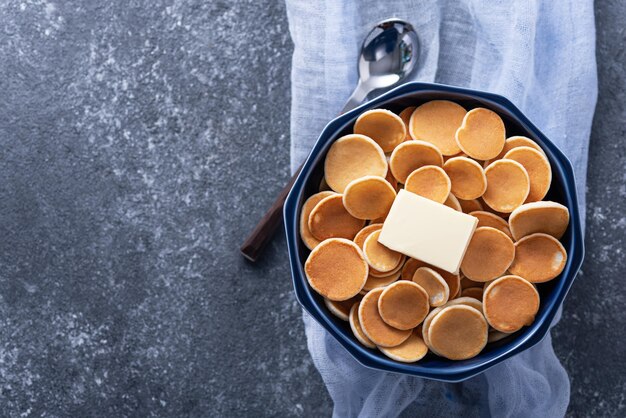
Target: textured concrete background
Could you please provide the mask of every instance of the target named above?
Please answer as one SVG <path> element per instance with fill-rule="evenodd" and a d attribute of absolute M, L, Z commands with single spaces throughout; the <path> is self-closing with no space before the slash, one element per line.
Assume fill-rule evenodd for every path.
<path fill-rule="evenodd" d="M 284 239 L 280 235 L 257 266 L 243 262 L 236 248 L 288 178 L 289 67 L 291 48 L 283 2 L 225 1 L 151 1 L 119 0 L 104 2 L 25 0 L 0 3 L 0 416 L 322 416 L 330 414 L 331 402 L 306 350 L 299 309 L 291 293 Z M 626 186 L 624 149 L 625 91 L 624 55 L 626 6 L 617 0 L 597 3 L 600 97 L 591 144 L 587 262 L 566 303 L 563 320 L 555 335 L 556 348 L 572 377 L 571 416 L 623 416 L 626 388 L 625 349 L 620 331 L 625 328 L 623 271 Z"/>

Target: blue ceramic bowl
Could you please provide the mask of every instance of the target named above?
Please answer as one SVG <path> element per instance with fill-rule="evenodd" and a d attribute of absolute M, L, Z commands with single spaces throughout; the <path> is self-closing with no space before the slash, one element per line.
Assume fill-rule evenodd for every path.
<path fill-rule="evenodd" d="M 551 323 L 579 271 L 584 255 L 583 236 L 578 208 L 574 176 L 571 164 L 562 152 L 543 134 L 507 99 L 499 95 L 442 85 L 415 82 L 402 85 L 387 93 L 351 111 L 336 118 L 327 125 L 316 142 L 286 201 L 284 208 L 285 227 L 294 287 L 297 299 L 306 311 L 314 318 L 358 361 L 365 366 L 375 369 L 412 375 L 448 382 L 458 382 L 476 375 L 506 359 L 527 349 L 541 341 L 548 331 Z M 462 361 L 452 361 L 430 354 L 419 362 L 411 364 L 399 363 L 388 358 L 378 351 L 362 346 L 354 337 L 348 323 L 337 318 L 326 309 L 321 296 L 314 292 L 307 282 L 303 267 L 309 252 L 299 238 L 299 212 L 306 198 L 317 192 L 323 173 L 323 164 L 327 151 L 335 139 L 352 132 L 355 120 L 361 112 L 374 108 L 385 108 L 397 113 L 405 107 L 418 105 L 434 99 L 452 100 L 466 108 L 485 107 L 497 112 L 502 118 L 506 126 L 507 136 L 524 135 L 536 141 L 546 153 L 552 166 L 553 176 L 552 185 L 545 199 L 558 202 L 566 206 L 570 213 L 570 224 L 561 241 L 568 253 L 567 264 L 559 277 L 547 283 L 538 285 L 541 298 L 539 311 L 533 324 L 498 342 L 489 344 L 477 357 Z"/>

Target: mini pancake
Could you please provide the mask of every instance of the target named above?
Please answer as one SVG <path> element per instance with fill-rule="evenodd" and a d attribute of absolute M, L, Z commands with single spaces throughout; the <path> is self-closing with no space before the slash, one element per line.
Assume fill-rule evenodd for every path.
<path fill-rule="evenodd" d="M 483 206 L 483 211 L 486 211 L 494 214 L 504 219 L 508 219 L 511 213 L 507 213 L 499 212 L 495 210 L 488 205 L 486 203 L 483 198 L 482 196 L 481 198 L 477 199 Z"/>
<path fill-rule="evenodd" d="M 367 237 L 373 232 L 382 228 L 383 224 L 378 222 L 377 224 L 371 224 L 365 227 L 359 231 L 356 235 L 353 240 L 359 247 L 363 251 L 363 245 Z"/>
<path fill-rule="evenodd" d="M 515 243 L 515 259 L 509 268 L 510 273 L 520 276 L 532 283 L 542 283 L 553 279 L 559 275 L 564 269 L 567 259 L 567 254 L 565 249 L 561 243 L 555 238 L 549 235 L 541 233 L 535 233 L 522 238 Z"/>
<path fill-rule="evenodd" d="M 476 309 L 481 312 L 483 312 L 483 305 L 480 299 L 475 298 L 466 296 L 464 296 L 457 298 L 453 299 L 447 302 L 443 307 L 458 305 L 460 304 L 472 307 Z"/>
<path fill-rule="evenodd" d="M 461 293 L 461 297 L 468 297 L 480 300 L 482 300 L 483 290 L 485 290 L 481 287 L 468 287 L 470 288 L 463 289 Z"/>
<path fill-rule="evenodd" d="M 506 333 L 498 331 L 492 328 L 490 328 L 488 334 L 488 343 L 491 343 L 499 341 L 511 335 L 510 333 Z"/>
<path fill-rule="evenodd" d="M 305 274 L 310 285 L 319 294 L 333 301 L 343 301 L 358 295 L 367 280 L 369 268 L 360 249 L 351 241 L 340 238 L 333 238 L 324 241 L 311 251 L 304 266 Z"/>
<path fill-rule="evenodd" d="M 437 267 L 429 265 L 426 266 L 438 273 L 444 280 L 448 286 L 449 290 L 449 295 L 448 299 L 452 299 L 459 293 L 460 289 L 460 275 L 451 273 Z"/>
<path fill-rule="evenodd" d="M 487 180 L 487 188 L 482 197 L 485 203 L 493 209 L 499 212 L 509 213 L 524 203 L 530 191 L 530 179 L 527 172 L 522 165 L 512 160 L 504 159 L 493 162 L 485 169 L 485 173 Z"/>
<path fill-rule="evenodd" d="M 503 232 L 512 239 L 513 237 L 509 229 L 507 221 L 497 215 L 490 212 L 484 211 L 476 211 L 468 214 L 477 218 L 478 219 L 478 223 L 477 227 L 491 227 L 499 230 Z"/>
<path fill-rule="evenodd" d="M 507 333 L 511 333 L 520 329 L 524 326 L 532 324 L 538 311 L 540 302 L 539 294 L 532 284 L 518 276 L 508 275 L 500 278 L 491 283 L 485 290 L 483 297 L 484 313 L 487 320 L 491 327 L 501 332 Z"/>
<path fill-rule="evenodd" d="M 448 301 L 450 293 L 449 286 L 439 273 L 433 269 L 428 267 L 420 267 L 415 271 L 412 281 L 421 286 L 429 295 L 429 302 L 432 307 L 437 307 L 443 305 Z"/>
<path fill-rule="evenodd" d="M 475 231 L 471 239 L 461 264 L 461 270 L 466 278 L 479 282 L 485 282 L 496 278 L 504 274 L 515 258 L 515 246 L 511 239 L 501 231 L 491 227 L 479 227 Z"/>
<path fill-rule="evenodd" d="M 409 129 L 409 124 L 411 116 L 416 107 L 412 106 L 413 107 L 408 107 L 403 110 L 399 113 L 399 117 L 401 118 L 405 125 L 406 130 L 405 141 L 411 140 L 414 139 L 410 136 Z"/>
<path fill-rule="evenodd" d="M 374 140 L 381 147 L 384 152 L 390 152 L 398 145 L 404 141 L 407 134 L 405 124 L 399 116 L 388 110 L 384 109 L 373 109 L 362 113 L 357 119 L 354 125 L 354 133 L 364 135 Z"/>
<path fill-rule="evenodd" d="M 422 328 L 422 337 L 424 341 L 432 351 L 432 347 L 429 340 L 428 335 L 429 328 L 432 321 L 436 316 L 439 313 L 443 310 L 443 307 L 437 307 L 430 311 L 430 312 L 424 320 L 421 326 Z"/>
<path fill-rule="evenodd" d="M 308 198 L 303 205 L 300 214 L 300 220 L 299 225 L 301 238 L 306 247 L 311 250 L 317 246 L 321 242 L 311 234 L 308 224 L 310 214 L 314 207 L 322 200 L 327 197 L 335 194 L 334 192 L 328 191 L 324 191 L 313 195 Z"/>
<path fill-rule="evenodd" d="M 326 181 L 331 188 L 338 193 L 342 193 L 347 185 L 354 179 L 369 175 L 384 177 L 386 175 L 388 166 L 386 158 L 383 151 L 377 143 L 367 136 L 351 134 L 341 137 L 332 144 L 325 159 L 324 168 L 325 177 Z"/>
<path fill-rule="evenodd" d="M 467 111 L 461 106 L 451 101 L 439 100 L 434 100 L 417 107 L 411 116 L 409 127 L 409 131 L 412 138 L 429 142 L 437 147 L 443 155 L 453 155 L 458 154 L 461 150 L 458 145 L 455 138 L 456 131 L 462 124 Z"/>
<path fill-rule="evenodd" d="M 489 109 L 481 108 L 476 108 L 469 111 L 464 118 L 462 124 L 456 132 L 456 141 L 460 149 L 470 157 L 479 160 L 487 160 L 496 157 L 503 149 L 505 142 L 505 127 L 503 122 L 499 115 Z"/>
<path fill-rule="evenodd" d="M 351 309 L 353 305 L 361 299 L 358 295 L 345 301 L 332 301 L 324 297 L 324 302 L 329 311 L 337 317 L 345 321 L 349 321 L 349 314 Z"/>
<path fill-rule="evenodd" d="M 545 233 L 559 239 L 564 235 L 569 223 L 569 212 L 567 207 L 558 203 L 549 201 L 543 201 L 524 204 L 513 211 L 509 218 L 509 227 L 514 238 L 518 240 L 525 236 L 535 233 Z"/>
<path fill-rule="evenodd" d="M 360 324 L 358 316 L 358 312 L 360 301 L 359 301 L 352 305 L 349 315 L 349 322 L 353 333 L 359 342 L 366 347 L 371 348 L 376 348 L 376 346 L 364 333 Z"/>
<path fill-rule="evenodd" d="M 461 207 L 463 213 L 467 213 L 468 214 L 475 211 L 480 211 L 484 210 L 482 205 L 478 199 L 466 200 L 461 199 L 457 199 Z"/>
<path fill-rule="evenodd" d="M 405 185 L 405 190 L 419 195 L 439 203 L 444 203 L 450 193 L 451 187 L 451 183 L 445 171 L 440 167 L 432 165 L 428 165 L 420 168 L 414 171 L 407 177 Z"/>
<path fill-rule="evenodd" d="M 347 185 L 343 194 L 343 204 L 347 211 L 354 217 L 358 219 L 375 219 L 385 215 L 388 213 L 395 198 L 396 192 L 390 184 L 382 177 L 370 176 L 365 176 L 354 180 Z"/>
<path fill-rule="evenodd" d="M 404 183 L 409 175 L 418 168 L 429 165 L 433 165 L 441 167 L 443 164 L 443 158 L 439 150 L 433 145 L 424 141 L 415 140 L 404 142 L 395 148 L 392 153 L 389 162 L 389 166 L 393 175 L 399 183 Z"/>
<path fill-rule="evenodd" d="M 326 181 L 325 177 L 322 177 L 322 178 L 319 185 L 319 192 L 327 191 L 332 190 Z"/>
<path fill-rule="evenodd" d="M 382 288 L 387 286 L 395 282 L 399 279 L 401 273 L 398 271 L 387 276 L 379 277 L 375 277 L 370 274 L 363 288 L 363 289 L 368 291 L 377 288 Z"/>
<path fill-rule="evenodd" d="M 518 147 L 511 150 L 505 154 L 504 159 L 508 159 L 516 161 L 524 167 L 528 174 L 530 181 L 530 190 L 525 202 L 533 202 L 542 200 L 547 193 L 550 187 L 552 179 L 552 173 L 550 164 L 546 156 L 535 149 L 528 147 Z"/>
<path fill-rule="evenodd" d="M 380 234 L 380 230 L 371 233 L 364 242 L 363 251 L 365 258 L 370 266 L 382 273 L 385 272 L 389 272 L 396 268 L 401 261 L 403 257 L 401 253 L 392 250 L 379 243 L 378 240 Z"/>
<path fill-rule="evenodd" d="M 340 238 L 353 239 L 358 232 L 363 228 L 365 221 L 355 218 L 345 209 L 342 199 L 342 195 L 334 193 L 324 198 L 316 204 L 309 215 L 308 226 L 311 233 L 315 238 L 321 241 L 330 238 Z"/>
<path fill-rule="evenodd" d="M 390 271 L 386 272 L 382 272 L 375 269 L 370 266 L 370 270 L 369 273 L 371 277 L 378 278 L 387 277 L 393 274 L 398 273 L 400 274 L 406 257 L 403 254 L 400 260 L 396 266 Z"/>
<path fill-rule="evenodd" d="M 473 287 L 481 287 L 483 286 L 483 282 L 477 282 L 462 276 L 460 282 L 462 290 L 468 288 Z"/>
<path fill-rule="evenodd" d="M 421 360 L 428 352 L 428 348 L 420 335 L 416 332 L 412 332 L 408 339 L 401 344 L 395 347 L 386 348 L 384 347 L 379 347 L 380 351 L 388 357 L 399 362 L 412 363 Z"/>
<path fill-rule="evenodd" d="M 399 190 L 398 182 L 397 181 L 391 172 L 391 171 L 392 170 L 388 169 L 385 179 L 393 188 L 396 192 Z"/>
<path fill-rule="evenodd" d="M 475 161 L 469 158 L 463 157 L 454 157 L 445 162 L 443 168 L 450 179 L 451 183 L 451 191 L 457 198 L 467 200 L 475 199 L 483 195 L 487 186 L 487 181 L 482 167 Z"/>
<path fill-rule="evenodd" d="M 384 223 L 388 215 L 388 213 L 383 216 L 375 219 L 370 220 L 370 224 L 380 224 Z"/>
<path fill-rule="evenodd" d="M 428 293 L 422 287 L 415 283 L 410 281 L 398 281 L 386 287 L 383 291 L 378 301 L 378 309 L 381 317 L 388 325 L 401 330 L 408 330 L 417 327 L 426 317 L 430 309 Z"/>
<path fill-rule="evenodd" d="M 451 192 L 448 196 L 448 197 L 444 203 L 444 205 L 449 207 L 457 211 L 462 212 L 462 208 L 458 200 Z"/>
<path fill-rule="evenodd" d="M 474 308 L 464 305 L 459 304 L 445 308 L 434 317 L 430 324 L 428 332 L 428 338 L 433 349 L 443 357 L 453 360 L 462 360 L 471 358 L 480 353 L 487 343 L 488 333 L 488 325 L 482 313 Z"/>
<path fill-rule="evenodd" d="M 522 136 L 513 136 L 506 139 L 505 144 L 502 150 L 498 156 L 491 160 L 485 161 L 485 167 L 489 165 L 492 162 L 496 160 L 502 159 L 507 152 L 514 148 L 523 146 L 527 146 L 535 149 L 545 155 L 545 153 L 537 143 L 530 139 L 526 137 Z"/>
<path fill-rule="evenodd" d="M 382 287 L 370 291 L 361 301 L 358 310 L 358 315 L 360 324 L 365 335 L 375 344 L 380 347 L 394 347 L 399 345 L 411 336 L 411 330 L 399 330 L 390 326 L 384 322 L 379 313 L 378 306 L 378 301 L 383 291 Z"/>
<path fill-rule="evenodd" d="M 403 280 L 407 280 L 412 281 L 413 276 L 416 270 L 421 267 L 428 267 L 428 264 L 419 260 L 412 258 L 408 258 L 402 269 L 401 278 Z"/>

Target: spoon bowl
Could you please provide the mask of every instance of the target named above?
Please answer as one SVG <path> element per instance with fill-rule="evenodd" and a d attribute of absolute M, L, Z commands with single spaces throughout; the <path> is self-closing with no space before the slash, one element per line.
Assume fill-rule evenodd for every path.
<path fill-rule="evenodd" d="M 403 81 L 416 67 L 419 57 L 420 50 L 418 37 L 411 23 L 398 19 L 389 19 L 379 23 L 368 33 L 362 45 L 358 63 L 359 81 L 352 95 L 341 112 L 344 113 L 360 105 L 366 98 L 368 94 L 375 90 L 389 88 Z"/>

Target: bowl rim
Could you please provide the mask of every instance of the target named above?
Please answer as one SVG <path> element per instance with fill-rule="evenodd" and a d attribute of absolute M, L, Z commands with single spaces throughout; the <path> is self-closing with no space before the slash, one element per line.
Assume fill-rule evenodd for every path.
<path fill-rule="evenodd" d="M 584 256 L 584 243 L 573 168 L 569 159 L 510 101 L 502 95 L 465 88 L 433 83 L 411 82 L 403 84 L 360 106 L 331 120 L 322 131 L 317 139 L 287 197 L 283 210 L 284 222 L 293 284 L 296 298 L 303 308 L 325 329 L 363 366 L 373 369 L 416 376 L 447 382 L 460 382 L 481 373 L 506 359 L 530 348 L 540 342 L 547 334 L 560 306 L 570 289 L 583 262 Z M 551 160 L 553 170 L 558 170 L 564 184 L 564 201 L 570 212 L 571 236 L 567 263 L 555 288 L 544 312 L 529 326 L 501 350 L 489 353 L 478 361 L 467 360 L 463 364 L 441 367 L 424 367 L 417 363 L 402 363 L 391 360 L 360 345 L 354 338 L 350 338 L 331 320 L 330 315 L 314 299 L 304 274 L 303 265 L 298 253 L 298 201 L 310 176 L 318 155 L 339 132 L 354 121 L 361 112 L 418 92 L 449 93 L 461 95 L 506 109 L 521 127 L 538 139 Z"/>

